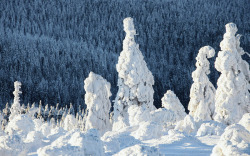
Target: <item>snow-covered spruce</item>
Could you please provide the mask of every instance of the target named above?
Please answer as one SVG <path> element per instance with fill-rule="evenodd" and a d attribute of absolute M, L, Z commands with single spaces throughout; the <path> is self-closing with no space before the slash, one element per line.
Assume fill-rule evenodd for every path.
<path fill-rule="evenodd" d="M 221 137 L 217 145 L 214 147 L 211 155 L 214 156 L 233 156 L 231 155 L 238 156 L 238 155 L 245 156 L 249 156 L 250 154 L 250 132 L 247 130 L 242 125 L 236 124 L 234 124 L 227 127 Z"/>
<path fill-rule="evenodd" d="M 119 89 L 115 100 L 114 109 L 114 114 L 113 119 L 114 121 L 113 126 L 113 130 L 117 130 L 126 126 L 130 125 L 129 121 L 128 112 L 128 107 L 132 105 L 138 105 L 144 111 L 139 112 L 143 112 L 148 109 L 150 111 L 155 109 L 153 102 L 153 95 L 154 91 L 152 86 L 154 83 L 154 79 L 152 74 L 147 67 L 146 63 L 140 50 L 139 49 L 139 45 L 135 43 L 134 36 L 136 35 L 136 31 L 134 28 L 133 19 L 129 17 L 123 20 L 124 30 L 126 33 L 125 39 L 123 41 L 123 50 L 120 55 L 118 61 L 116 68 L 118 72 L 118 85 Z"/>
<path fill-rule="evenodd" d="M 173 91 L 169 90 L 168 89 L 167 93 L 165 93 L 163 98 L 161 99 L 162 103 L 162 107 L 163 107 L 173 112 L 175 116 L 175 121 L 172 122 L 177 122 L 184 119 L 187 114 L 186 115 L 185 110 L 183 106 L 179 100 L 178 98 Z"/>
<path fill-rule="evenodd" d="M 109 112 L 111 107 L 111 103 L 109 97 L 111 96 L 110 87 L 110 83 L 100 76 L 92 72 L 90 72 L 89 77 L 85 79 L 84 84 L 84 88 L 86 92 L 85 97 L 85 102 L 87 106 L 87 115 L 85 128 L 88 130 L 94 128 L 99 130 L 101 135 L 102 134 L 111 128 L 111 124 L 109 118 Z"/>
<path fill-rule="evenodd" d="M 17 115 L 21 113 L 20 99 L 19 94 L 23 93 L 20 91 L 21 87 L 21 82 L 17 81 L 14 82 L 15 91 L 13 92 L 14 96 L 14 101 L 12 105 L 10 110 L 11 114 L 10 116 L 10 120 L 12 119 Z"/>
<path fill-rule="evenodd" d="M 65 118 L 63 125 L 63 128 L 68 131 L 72 130 L 73 129 L 77 128 L 77 121 L 74 115 L 68 114 Z"/>
<path fill-rule="evenodd" d="M 216 91 L 215 104 L 215 117 L 214 117 L 216 121 L 222 122 L 228 125 L 236 123 L 242 118 L 243 114 L 250 112 L 250 95 L 249 91 L 250 87 L 249 78 L 249 66 L 246 61 L 245 61 L 240 57 L 245 53 L 241 47 L 240 49 L 239 40 L 240 36 L 235 36 L 237 29 L 236 25 L 234 23 L 230 23 L 226 25 L 226 33 L 224 34 L 222 42 L 220 43 L 221 51 L 219 51 L 218 56 L 215 62 L 215 67 L 221 74 L 217 82 L 218 87 Z"/>
<path fill-rule="evenodd" d="M 215 54 L 215 52 L 213 48 L 209 46 L 205 46 L 200 49 L 197 57 L 196 58 L 197 61 L 196 64 L 197 69 L 192 73 L 192 77 L 194 82 L 191 87 L 190 94 L 190 101 L 188 106 L 189 114 L 193 117 L 195 121 L 204 120 L 206 121 L 211 120 L 214 113 L 215 97 L 215 89 L 213 85 L 209 80 L 208 76 L 207 76 L 210 72 L 209 68 L 210 62 L 209 64 L 208 58 L 212 58 Z"/>

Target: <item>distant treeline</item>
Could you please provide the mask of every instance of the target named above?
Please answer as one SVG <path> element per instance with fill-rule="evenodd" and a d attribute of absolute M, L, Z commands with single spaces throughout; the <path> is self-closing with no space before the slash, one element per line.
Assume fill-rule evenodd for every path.
<path fill-rule="evenodd" d="M 189 101 L 189 94 L 192 81 L 191 73 L 195 68 L 195 57 L 202 46 L 209 45 L 215 48 L 216 52 L 220 51 L 219 44 L 225 31 L 224 25 L 230 22 L 235 22 L 239 29 L 238 33 L 242 34 L 241 44 L 245 51 L 250 51 L 250 7 L 249 0 L 225 0 L 221 1 L 215 0 L 135 0 L 39 0 L 32 1 L 25 0 L 1 0 L 0 11 L 0 103 L 2 108 L 13 99 L 13 82 L 17 80 L 22 82 L 22 103 L 32 103 L 41 100 L 43 104 L 55 105 L 59 103 L 61 107 L 72 103 L 76 110 L 79 104 L 84 109 L 84 96 L 83 81 L 91 71 L 101 75 L 112 84 L 112 100 L 116 96 L 117 88 L 117 73 L 115 68 L 119 54 L 122 50 L 122 42 L 125 36 L 122 23 L 123 19 L 129 16 L 133 18 L 137 32 L 136 41 L 139 45 L 149 68 L 153 73 L 155 80 L 154 91 L 155 106 L 160 107 L 163 94 L 169 89 L 173 90 L 186 108 Z M 212 83 L 216 84 L 218 74 L 213 66 L 214 59 L 212 59 L 210 79 Z"/>

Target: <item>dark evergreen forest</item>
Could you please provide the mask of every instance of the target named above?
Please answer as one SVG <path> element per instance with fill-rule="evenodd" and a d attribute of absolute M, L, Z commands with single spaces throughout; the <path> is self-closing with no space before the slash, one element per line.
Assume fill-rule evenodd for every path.
<path fill-rule="evenodd" d="M 125 36 L 122 23 L 123 19 L 129 16 L 133 18 L 137 32 L 136 41 L 139 45 L 149 69 L 153 72 L 155 80 L 154 91 L 155 106 L 160 107 L 163 94 L 169 89 L 173 90 L 186 108 L 189 101 L 189 93 L 192 82 L 191 74 L 195 69 L 195 57 L 202 46 L 209 45 L 219 51 L 219 44 L 225 31 L 225 24 L 232 22 L 236 23 L 239 29 L 238 33 L 244 35 L 241 39 L 241 45 L 245 51 L 250 51 L 250 4 L 248 0 L 144 0 L 21 0 L 0 0 L 0 104 L 2 108 L 13 99 L 14 81 L 22 81 L 22 91 L 21 102 L 25 104 L 42 101 L 43 104 L 66 106 L 72 103 L 75 109 L 80 105 L 84 108 L 84 80 L 91 71 L 101 75 L 112 84 L 112 101 L 117 93 L 117 73 L 115 68 L 119 55 L 122 50 L 122 42 Z M 215 86 L 219 75 L 214 68 L 214 57 L 211 61 L 211 69 L 210 80 Z"/>

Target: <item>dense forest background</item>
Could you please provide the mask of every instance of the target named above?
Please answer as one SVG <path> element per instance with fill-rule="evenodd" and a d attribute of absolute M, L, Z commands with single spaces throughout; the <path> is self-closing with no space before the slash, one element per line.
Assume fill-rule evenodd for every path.
<path fill-rule="evenodd" d="M 40 101 L 44 104 L 65 106 L 72 103 L 76 109 L 79 104 L 84 109 L 84 80 L 91 71 L 101 75 L 112 84 L 112 101 L 117 93 L 117 73 L 115 68 L 119 55 L 122 50 L 122 42 L 125 36 L 122 20 L 129 16 L 133 18 L 137 32 L 136 41 L 139 45 L 149 69 L 153 72 L 155 80 L 154 91 L 155 106 L 160 107 L 163 94 L 169 89 L 173 90 L 186 108 L 189 101 L 189 93 L 192 82 L 191 74 L 195 69 L 195 57 L 202 46 L 209 45 L 215 48 L 216 52 L 220 50 L 219 45 L 225 31 L 225 24 L 232 22 L 236 23 L 239 29 L 238 33 L 242 34 L 241 44 L 245 51 L 250 51 L 250 5 L 249 0 L 173 0 L 95 0 L 36 0 L 32 1 L 26 0 L 1 0 L 0 11 L 0 107 L 4 107 L 6 102 L 13 102 L 14 81 L 22 81 L 22 103 L 26 104 Z M 214 67 L 214 57 L 211 61 L 211 69 L 210 80 L 215 86 L 219 74 Z"/>

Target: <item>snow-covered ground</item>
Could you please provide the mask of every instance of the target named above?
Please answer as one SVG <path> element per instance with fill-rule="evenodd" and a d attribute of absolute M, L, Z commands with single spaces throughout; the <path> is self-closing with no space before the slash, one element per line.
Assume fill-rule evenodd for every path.
<path fill-rule="evenodd" d="M 183 121 L 188 122 L 187 124 L 183 125 L 185 131 L 178 130 L 178 126 L 164 130 L 161 128 L 155 129 L 154 124 L 150 124 L 151 126 L 145 126 L 139 125 L 126 127 L 117 131 L 108 131 L 101 137 L 97 129 L 90 129 L 84 132 L 78 128 L 74 128 L 71 126 L 67 127 L 67 122 L 64 128 L 55 126 L 54 128 L 50 123 L 44 123 L 39 119 L 32 119 L 27 115 L 17 115 L 10 121 L 5 130 L 0 132 L 0 156 L 19 155 L 32 155 L 47 156 L 62 155 L 66 156 L 91 155 L 108 155 L 150 155 L 154 156 L 163 155 L 212 155 L 219 155 L 223 153 L 225 155 L 231 155 L 228 152 L 234 153 L 240 155 L 250 155 L 250 133 L 249 129 L 250 123 L 250 113 L 244 115 L 239 123 L 226 127 L 222 124 L 215 121 L 208 121 L 201 123 L 190 120 L 191 116 L 187 115 Z M 192 123 L 198 128 L 190 131 Z M 144 136 L 151 136 L 150 131 L 155 132 L 152 134 L 160 134 L 158 135 L 153 135 L 149 138 Z M 139 131 L 145 131 L 150 132 L 140 134 Z"/>

